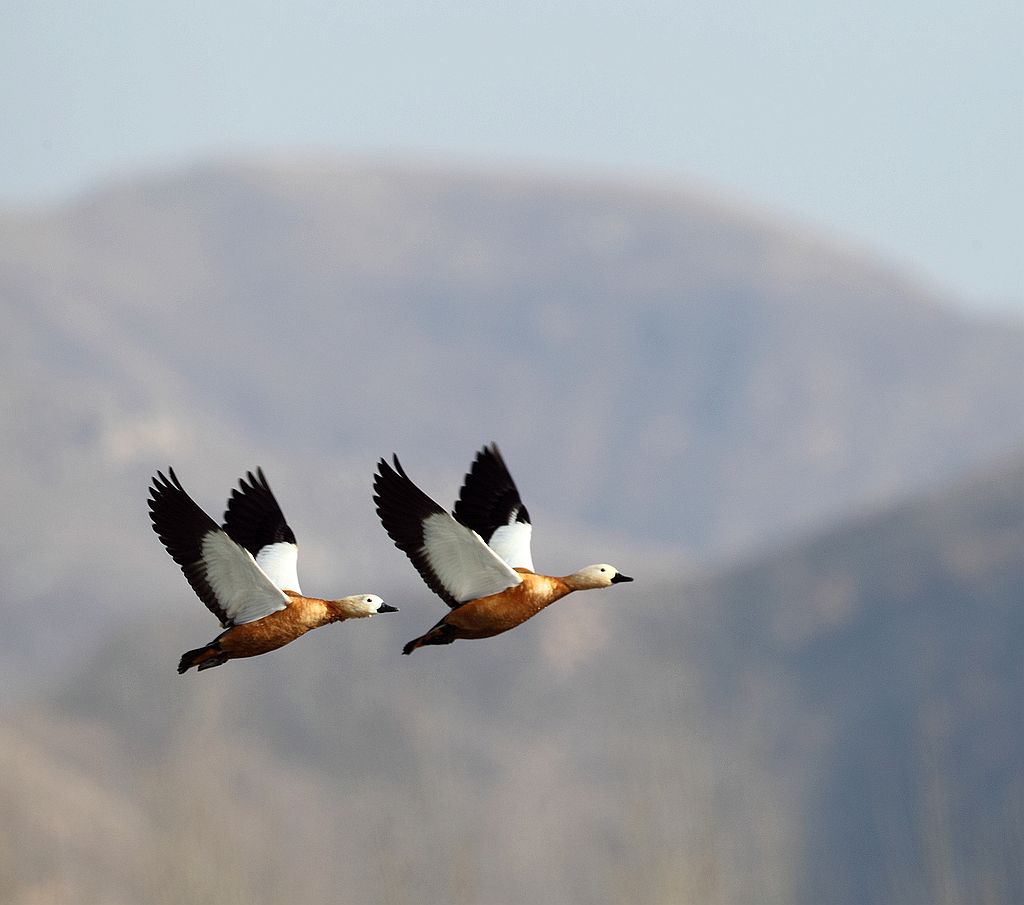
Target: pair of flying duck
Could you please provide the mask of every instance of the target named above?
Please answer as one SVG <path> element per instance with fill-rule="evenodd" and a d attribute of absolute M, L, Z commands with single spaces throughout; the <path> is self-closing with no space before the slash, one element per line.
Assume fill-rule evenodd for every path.
<path fill-rule="evenodd" d="M 405 655 L 424 645 L 448 644 L 457 639 L 486 638 L 508 631 L 572 591 L 601 588 L 632 580 L 607 563 L 594 565 L 560 578 L 535 573 L 530 549 L 531 527 L 529 517 L 497 446 L 492 443 L 477 453 L 451 515 L 409 480 L 396 456 L 393 467 L 382 459 L 374 477 L 374 498 L 382 524 L 398 548 L 404 552 L 428 585 L 452 610 L 423 635 L 404 645 Z M 184 653 L 178 667 L 179 674 L 194 666 L 203 671 L 232 659 L 260 655 L 290 643 L 308 631 L 330 623 L 398 611 L 375 594 L 362 594 L 330 600 L 302 595 L 297 576 L 297 543 L 261 469 L 242 478 L 229 500 L 221 527 L 188 496 L 171 468 L 154 477 L 148 501 L 153 528 L 199 598 L 218 617 L 225 631 L 205 646 Z"/>

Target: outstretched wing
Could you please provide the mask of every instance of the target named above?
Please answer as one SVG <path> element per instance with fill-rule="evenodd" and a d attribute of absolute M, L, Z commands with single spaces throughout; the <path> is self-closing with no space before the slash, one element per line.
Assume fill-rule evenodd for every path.
<path fill-rule="evenodd" d="M 496 444 L 492 442 L 479 451 L 464 481 L 454 512 L 455 519 L 471 528 L 509 565 L 534 571 L 531 549 L 532 525 L 526 508 Z"/>
<path fill-rule="evenodd" d="M 154 530 L 172 558 L 177 562 L 194 591 L 225 627 L 254 621 L 286 607 L 289 601 L 285 594 L 272 583 L 247 550 L 230 538 L 184 491 L 173 470 L 169 469 L 169 478 L 158 472 L 150 489 L 149 509 Z"/>
<path fill-rule="evenodd" d="M 255 477 L 251 471 L 239 481 L 239 488 L 232 490 L 224 517 L 224 529 L 233 540 L 244 547 L 278 588 L 301 594 L 297 573 L 298 548 L 295 536 L 272 492 L 261 468 L 257 468 Z"/>
<path fill-rule="evenodd" d="M 374 480 L 374 500 L 383 526 L 398 548 L 406 554 L 429 588 L 453 608 L 469 601 L 500 592 L 521 582 L 522 578 L 486 544 L 476 532 L 460 523 L 415 485 L 405 473 L 396 456 L 393 468 L 381 459 Z"/>

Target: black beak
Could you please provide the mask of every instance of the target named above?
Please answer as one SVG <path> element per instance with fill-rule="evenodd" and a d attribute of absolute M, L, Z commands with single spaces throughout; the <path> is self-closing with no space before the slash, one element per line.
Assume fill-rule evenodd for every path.
<path fill-rule="evenodd" d="M 380 613 L 384 613 L 399 612 L 398 608 L 387 604 L 382 602 L 377 612 Z"/>
<path fill-rule="evenodd" d="M 616 575 L 611 579 L 611 583 L 630 582 L 634 580 L 633 578 L 625 575 L 621 573 L 616 573 Z"/>

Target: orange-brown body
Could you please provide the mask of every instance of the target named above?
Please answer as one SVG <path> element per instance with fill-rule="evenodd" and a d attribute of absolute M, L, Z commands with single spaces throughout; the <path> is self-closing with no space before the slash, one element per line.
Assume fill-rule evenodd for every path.
<path fill-rule="evenodd" d="M 458 638 L 482 638 L 494 636 L 514 628 L 538 613 L 542 609 L 573 591 L 564 579 L 544 576 L 521 569 L 516 569 L 523 577 L 522 583 L 496 594 L 469 602 L 454 610 L 442 621 L 456 629 Z"/>
<path fill-rule="evenodd" d="M 290 591 L 283 591 L 289 598 L 288 606 L 255 621 L 230 627 L 205 647 L 188 652 L 182 657 L 179 672 L 215 659 L 217 665 L 229 659 L 258 656 L 289 644 L 310 630 L 335 622 L 366 616 L 366 612 L 353 612 L 344 602 L 305 597 Z"/>
<path fill-rule="evenodd" d="M 496 594 L 470 601 L 453 610 L 424 635 L 405 646 L 406 654 L 425 644 L 445 644 L 458 639 L 481 639 L 501 634 L 523 623 L 551 604 L 577 589 L 571 582 L 571 576 L 561 577 L 544 576 L 521 568 L 515 569 L 523 578 L 521 583 Z"/>

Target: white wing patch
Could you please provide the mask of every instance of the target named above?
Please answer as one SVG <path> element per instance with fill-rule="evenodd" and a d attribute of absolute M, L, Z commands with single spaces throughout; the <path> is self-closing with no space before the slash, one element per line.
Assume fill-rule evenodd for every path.
<path fill-rule="evenodd" d="M 425 519 L 422 526 L 424 542 L 422 553 L 432 571 L 453 598 L 461 603 L 498 593 L 521 582 L 522 578 L 486 544 L 478 534 L 460 523 L 447 513 L 435 513 Z"/>
<path fill-rule="evenodd" d="M 286 607 L 289 601 L 285 594 L 278 588 L 257 564 L 249 552 L 233 541 L 225 532 L 218 530 L 207 533 L 201 541 L 202 561 L 205 568 L 207 581 L 214 593 L 221 608 L 233 624 L 241 624 L 254 621 Z"/>
<path fill-rule="evenodd" d="M 299 585 L 297 573 L 297 565 L 298 549 L 296 545 L 287 542 L 272 543 L 260 549 L 255 561 L 271 581 L 280 589 L 293 591 L 298 594 L 302 593 Z"/>
<path fill-rule="evenodd" d="M 532 558 L 531 549 L 532 526 L 528 523 L 522 522 L 512 522 L 511 524 L 498 527 L 491 535 L 489 547 L 510 566 L 524 568 L 530 571 L 535 571 Z"/>

